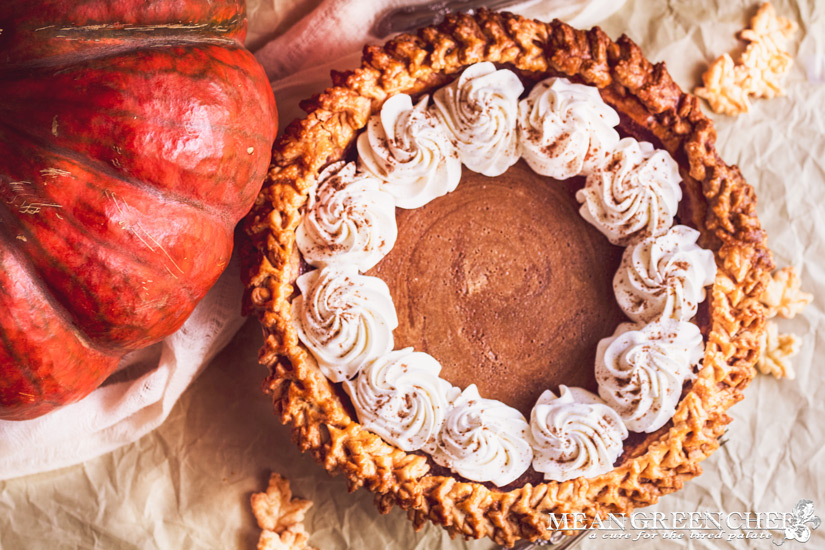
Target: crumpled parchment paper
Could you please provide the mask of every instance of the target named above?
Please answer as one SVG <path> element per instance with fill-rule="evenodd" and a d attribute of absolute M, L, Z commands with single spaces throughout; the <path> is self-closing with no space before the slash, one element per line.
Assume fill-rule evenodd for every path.
<path fill-rule="evenodd" d="M 259 391 L 265 372 L 256 362 L 261 330 L 251 319 L 179 402 L 164 425 L 137 442 L 98 459 L 74 467 L 0 483 L 0 550 L 37 549 L 253 549 L 258 533 L 248 504 L 250 493 L 264 489 L 271 469 L 289 476 L 295 495 L 315 501 L 306 518 L 311 544 L 323 549 L 491 549 L 491 541 L 450 540 L 443 530 L 430 525 L 416 534 L 400 510 L 383 517 L 377 513 L 367 490 L 349 494 L 342 478 L 331 478 L 312 459 L 301 455 L 272 414 L 268 397 Z M 647 511 L 789 512 L 801 497 L 812 500 L 819 516 L 825 515 L 825 379 L 822 355 L 825 348 L 825 91 L 821 69 L 825 55 L 825 4 L 815 0 L 775 1 L 777 12 L 799 21 L 800 28 L 794 48 L 798 61 L 787 82 L 788 97 L 755 101 L 751 112 L 738 118 L 716 117 L 718 148 L 728 163 L 737 163 L 759 196 L 759 211 L 778 265 L 797 265 L 806 291 L 815 293 L 814 302 L 796 320 L 781 320 L 780 331 L 792 331 L 804 338 L 800 354 L 795 358 L 796 380 L 778 380 L 760 375 L 746 391 L 746 399 L 732 408 L 727 443 L 703 464 L 704 474 Z M 758 5 L 750 1 L 631 0 L 602 26 L 613 38 L 627 32 L 653 61 L 665 61 L 675 80 L 685 89 L 693 89 L 706 65 L 720 53 L 736 51 L 742 45 L 735 37 Z M 317 4 L 317 0 L 250 0 L 253 36 L 265 36 L 267 28 L 280 32 Z M 692 541 L 685 540 L 622 541 L 584 540 L 581 549 L 737 549 L 773 547 L 770 541 Z M 825 525 L 816 530 L 808 544 L 786 543 L 789 548 L 825 548 Z M 296 112 L 295 105 L 278 105 L 283 112 Z"/>

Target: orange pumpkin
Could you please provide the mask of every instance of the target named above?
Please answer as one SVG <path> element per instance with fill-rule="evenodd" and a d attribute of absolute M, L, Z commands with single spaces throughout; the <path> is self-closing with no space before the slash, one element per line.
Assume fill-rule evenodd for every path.
<path fill-rule="evenodd" d="M 232 252 L 234 226 L 250 208 L 264 178 L 278 123 L 274 99 L 263 69 L 241 44 L 246 32 L 245 0 L 3 0 L 0 7 L 0 273 L 0 419 L 28 419 L 85 396 L 109 376 L 125 353 L 158 341 L 178 329 L 227 265 Z"/>

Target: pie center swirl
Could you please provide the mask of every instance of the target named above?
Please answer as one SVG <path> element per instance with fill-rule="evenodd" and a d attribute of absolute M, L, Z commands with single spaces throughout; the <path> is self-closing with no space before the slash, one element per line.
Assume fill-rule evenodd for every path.
<path fill-rule="evenodd" d="M 612 278 L 620 263 L 623 248 L 614 246 L 579 215 L 574 194 L 584 183 L 583 178 L 558 181 L 539 175 L 521 161 L 494 179 L 467 170 L 456 190 L 415 210 L 398 210 L 398 238 L 392 250 L 368 273 L 388 283 L 400 324 L 393 334 L 396 348 L 413 347 L 439 359 L 443 377 L 462 389 L 475 382 L 482 396 L 503 401 L 528 416 L 539 395 L 547 388 L 556 389 L 561 384 L 598 391 L 593 369 L 596 345 L 626 319 L 613 297 Z"/>

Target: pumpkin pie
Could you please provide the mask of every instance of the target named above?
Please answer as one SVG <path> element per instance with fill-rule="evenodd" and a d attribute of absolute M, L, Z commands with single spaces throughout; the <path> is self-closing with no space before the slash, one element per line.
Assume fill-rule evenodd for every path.
<path fill-rule="evenodd" d="M 550 513 L 581 512 L 591 518 L 651 504 L 701 472 L 699 463 L 716 449 L 730 419 L 725 413 L 753 376 L 766 313 L 759 298 L 773 263 L 756 215 L 754 190 L 715 152 L 713 127 L 694 97 L 679 90 L 662 64 L 651 64 L 628 37 L 613 42 L 598 28 L 583 32 L 558 21 L 549 24 L 483 10 L 474 15 L 450 15 L 443 24 L 366 48 L 360 69 L 333 74 L 333 86 L 304 104 L 308 116 L 291 124 L 276 143 L 267 180 L 245 224 L 246 309 L 260 318 L 266 339 L 259 359 L 271 372 L 266 384 L 280 419 L 292 426 L 295 441 L 332 473 L 343 473 L 352 487 L 373 490 L 380 511 L 402 506 L 417 527 L 429 519 L 455 534 L 507 543 L 550 536 Z M 466 122 L 483 112 L 493 113 L 487 122 Z M 559 110 L 546 105 L 582 105 Z"/>

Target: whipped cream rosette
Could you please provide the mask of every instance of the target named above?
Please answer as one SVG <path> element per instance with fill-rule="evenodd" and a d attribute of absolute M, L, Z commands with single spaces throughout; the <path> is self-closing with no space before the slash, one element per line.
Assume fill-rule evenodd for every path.
<path fill-rule="evenodd" d="M 533 458 L 533 452 L 529 439 L 529 424 L 519 411 L 499 401 L 480 397 L 475 384 L 467 387 L 455 400 L 452 408 L 447 414 L 442 429 L 437 437 L 436 446 L 431 455 L 436 463 L 449 468 L 468 479 L 476 481 L 488 481 L 498 486 L 503 486 L 515 480 L 528 469 Z"/>
<path fill-rule="evenodd" d="M 627 316 L 637 322 L 649 322 L 661 316 L 687 322 L 696 314 L 698 306 L 705 298 L 705 287 L 713 283 L 716 272 L 716 264 L 712 252 L 702 249 L 696 243 L 700 232 L 683 225 L 676 225 L 664 234 L 646 239 L 625 249 L 620 266 L 614 277 L 613 286 L 617 302 Z"/>
<path fill-rule="evenodd" d="M 439 89 L 433 94 L 434 110 L 451 132 L 461 160 L 467 168 L 487 176 L 498 176 L 518 161 L 520 154 L 517 131 L 518 109 L 518 99 L 524 88 L 518 77 L 511 70 L 497 70 L 493 63 L 481 62 L 466 68 L 459 77 L 450 84 Z"/>
<path fill-rule="evenodd" d="M 455 189 L 461 179 L 461 160 L 448 132 L 439 118 L 429 111 L 427 107 L 429 96 L 423 96 L 414 107 L 410 95 L 398 94 L 386 100 L 379 114 L 371 118 L 365 131 L 358 137 L 357 147 L 361 169 L 382 180 L 386 190 L 395 197 L 397 206 L 410 209 L 422 206 L 428 202 Z"/>
<path fill-rule="evenodd" d="M 390 96 L 357 140 L 358 164 L 339 162 L 322 172 L 295 237 L 305 261 L 320 268 L 300 276 L 296 283 L 301 293 L 293 302 L 297 334 L 329 380 L 342 384 L 362 425 L 406 452 L 424 450 L 437 463 L 470 480 L 504 486 L 516 480 L 532 466 L 548 480 L 563 481 L 610 472 L 621 453 L 629 431 L 652 432 L 663 426 L 674 414 L 683 386 L 703 357 L 704 343 L 698 327 L 690 322 L 717 272 L 713 254 L 697 246 L 698 232 L 682 224 L 672 227 L 682 195 L 678 166 L 667 152 L 631 138 L 618 139 L 618 114 L 602 100 L 597 88 L 554 77 L 541 82 L 519 103 L 523 85 L 513 71 L 497 69 L 492 63 L 479 63 L 469 67 L 451 83 L 433 92 L 433 106 L 425 95 L 414 105 L 408 94 Z M 398 323 L 389 289 L 381 279 L 358 274 L 376 265 L 396 241 L 395 206 L 414 209 L 457 188 L 462 166 L 488 176 L 500 175 L 522 157 L 535 172 L 560 180 L 584 173 L 586 185 L 576 193 L 581 215 L 613 243 L 627 247 L 612 284 L 618 304 L 633 323 L 624 323 L 598 343 L 595 370 L 600 395 L 562 385 L 558 395 L 546 390 L 533 407 L 529 423 L 517 409 L 496 400 L 481 397 L 475 384 L 462 391 L 440 378 L 441 366 L 434 357 L 409 348 L 393 351 L 393 331 Z"/>
<path fill-rule="evenodd" d="M 309 193 L 307 209 L 296 231 L 296 243 L 305 261 L 315 267 L 354 265 L 359 271 L 366 271 L 372 267 L 392 249 L 397 237 L 397 229 L 395 217 L 395 202 L 393 196 L 382 189 L 382 183 L 372 176 L 356 173 L 356 164 L 339 162 L 328 167 L 321 173 L 315 191 Z"/>
<path fill-rule="evenodd" d="M 364 426 L 405 451 L 411 451 L 420 449 L 433 450 L 436 435 L 442 427 L 447 409 L 461 391 L 439 377 L 441 366 L 432 356 L 422 352 L 415 352 L 412 347 L 391 352 L 372 361 L 363 368 L 356 378 L 343 384 L 353 404 L 360 423 Z"/>
<path fill-rule="evenodd" d="M 620 325 L 612 336 L 602 339 L 597 346 L 595 372 L 601 398 L 619 414 L 629 430 L 637 432 L 652 432 L 663 426 L 673 415 L 681 395 L 684 382 L 693 377 L 694 368 L 702 360 L 704 347 L 701 333 L 695 324 L 669 319 L 661 319 L 641 327 L 628 322 Z"/>
<path fill-rule="evenodd" d="M 532 410 L 530 425 L 534 452 L 533 469 L 543 473 L 546 480 L 564 481 L 580 477 L 593 477 L 610 471 L 623 449 L 623 440 L 628 436 L 628 432 L 619 414 L 597 396 L 581 388 L 570 388 L 561 384 L 558 397 L 548 389 L 543 393 Z"/>
<path fill-rule="evenodd" d="M 583 217 L 605 235 L 612 244 L 626 246 L 665 232 L 672 224 L 682 195 L 678 165 L 666 151 L 654 149 L 653 145 L 647 142 L 640 142 L 632 138 L 624 138 L 618 143 L 601 168 L 588 176 L 585 187 L 576 192 L 576 198 L 581 205 L 580 212 Z"/>
<path fill-rule="evenodd" d="M 324 375 L 334 382 L 341 382 L 356 375 L 366 363 L 392 350 L 394 342 L 392 332 L 398 325 L 397 316 L 387 285 L 379 278 L 360 275 L 354 267 L 340 268 L 325 268 L 308 272 L 298 278 L 296 284 L 302 294 L 293 301 L 295 325 L 300 340 L 310 351 Z"/>
<path fill-rule="evenodd" d="M 572 83 L 564 78 L 550 78 L 536 84 L 526 98 L 519 102 L 518 132 L 522 156 L 535 173 L 562 180 L 581 174 L 588 175 L 603 165 L 605 156 L 619 143 L 619 133 L 613 128 L 619 124 L 619 117 L 615 110 L 606 104 L 595 87 Z"/>

